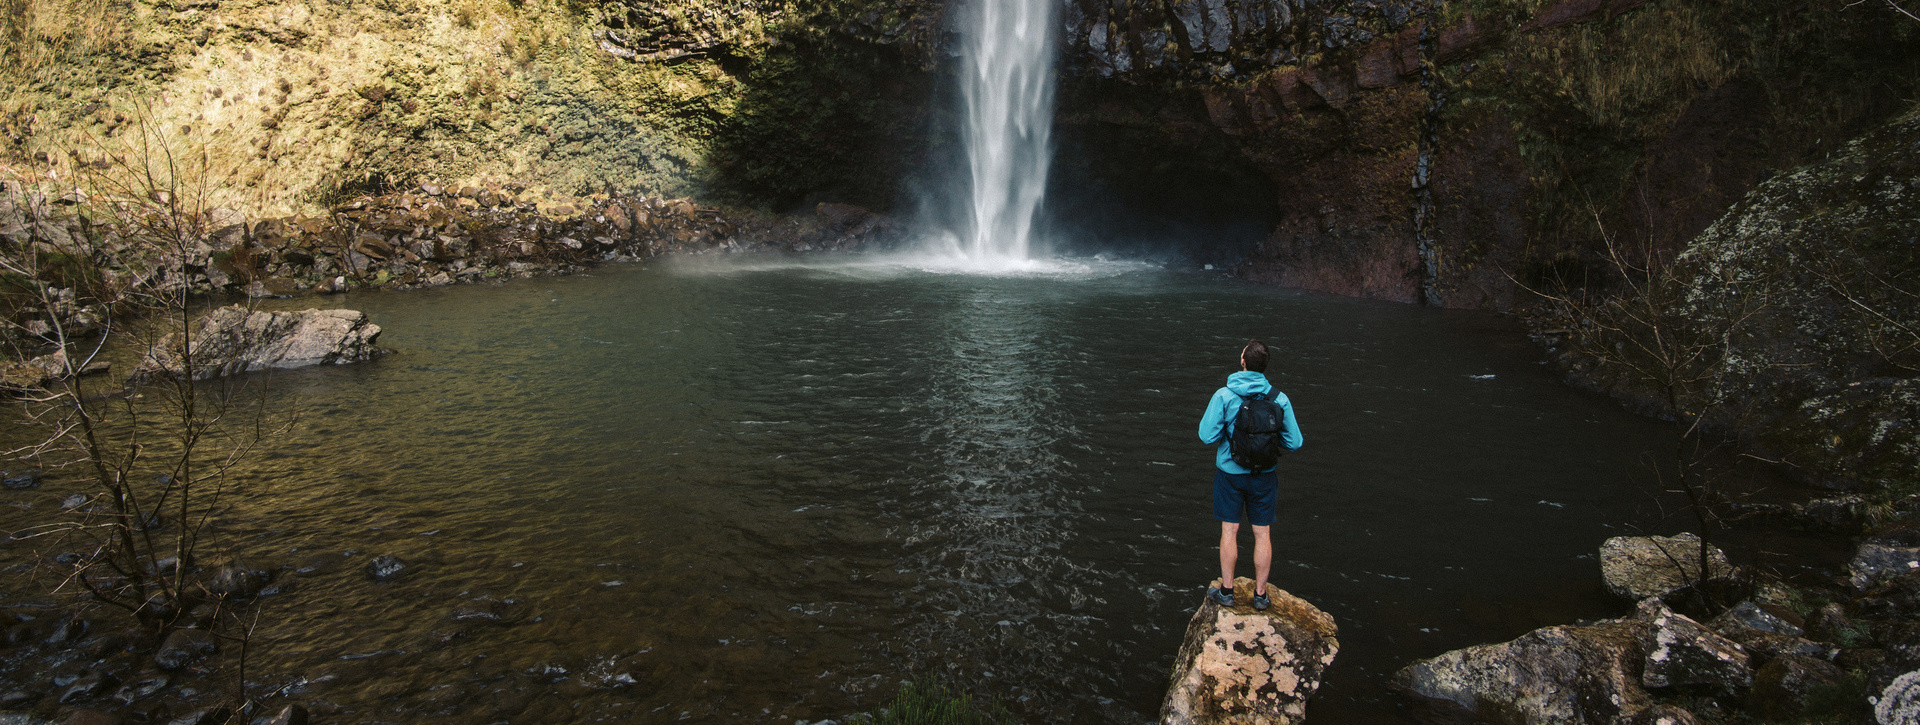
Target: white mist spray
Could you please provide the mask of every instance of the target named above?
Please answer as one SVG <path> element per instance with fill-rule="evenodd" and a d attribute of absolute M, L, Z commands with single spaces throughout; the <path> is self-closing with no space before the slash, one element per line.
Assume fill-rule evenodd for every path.
<path fill-rule="evenodd" d="M 1028 260 L 1034 223 L 1042 201 L 1052 154 L 1050 135 L 1054 105 L 1054 50 L 1055 0 L 973 0 L 968 4 L 960 83 L 964 114 L 963 141 L 969 161 L 971 206 L 964 215 L 971 227 L 956 235 L 960 253 L 978 264 L 1001 265 Z"/>

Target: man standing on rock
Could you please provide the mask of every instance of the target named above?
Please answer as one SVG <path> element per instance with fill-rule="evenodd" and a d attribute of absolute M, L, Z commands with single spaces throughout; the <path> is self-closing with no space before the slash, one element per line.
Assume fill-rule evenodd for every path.
<path fill-rule="evenodd" d="M 1243 520 L 1252 526 L 1254 538 L 1255 582 L 1253 604 L 1258 611 L 1271 606 L 1266 587 L 1272 563 L 1271 529 L 1277 502 L 1277 475 L 1274 467 L 1281 452 L 1297 450 L 1304 444 L 1288 397 L 1271 386 L 1264 373 L 1269 359 L 1268 348 L 1258 340 L 1252 340 L 1240 352 L 1240 371 L 1230 375 L 1225 386 L 1214 392 L 1199 426 L 1198 434 L 1203 443 L 1217 446 L 1214 485 L 1214 514 L 1221 522 L 1220 556 L 1221 584 L 1207 592 L 1210 599 L 1224 606 L 1234 606 L 1234 572 L 1238 557 L 1237 534 Z"/>

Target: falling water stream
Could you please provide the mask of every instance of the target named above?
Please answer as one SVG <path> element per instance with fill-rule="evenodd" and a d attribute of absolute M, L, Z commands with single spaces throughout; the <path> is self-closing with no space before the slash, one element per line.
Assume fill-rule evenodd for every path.
<path fill-rule="evenodd" d="M 962 134 L 968 169 L 966 228 L 949 237 L 949 242 L 963 258 L 985 268 L 1002 268 L 1027 261 L 1033 249 L 1033 230 L 1045 188 L 1052 152 L 1050 137 L 1054 107 L 1054 1 L 1050 0 L 977 0 L 967 5 L 961 66 Z"/>

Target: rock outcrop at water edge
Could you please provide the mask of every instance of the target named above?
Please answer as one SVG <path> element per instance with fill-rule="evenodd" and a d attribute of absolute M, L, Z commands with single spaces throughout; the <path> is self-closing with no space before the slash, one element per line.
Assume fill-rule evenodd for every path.
<path fill-rule="evenodd" d="M 1213 723 L 1287 725 L 1304 721 L 1307 703 L 1321 683 L 1321 676 L 1338 653 L 1337 627 L 1332 616 L 1270 584 L 1271 608 L 1256 612 L 1250 605 L 1254 583 L 1244 576 L 1235 580 L 1236 599 L 1242 606 L 1224 607 L 1206 600 L 1192 618 L 1172 672 L 1161 715 L 1162 725 L 1193 725 Z"/>
<path fill-rule="evenodd" d="M 1605 541 L 1599 549 L 1600 565 L 1607 589 L 1616 595 L 1634 601 L 1662 595 L 1689 584 L 1700 578 L 1700 538 L 1693 533 L 1682 533 L 1671 537 L 1648 537 L 1632 536 L 1614 537 Z M 1716 547 L 1710 547 L 1710 574 L 1716 576 L 1727 574 L 1732 568 L 1724 553 Z"/>
<path fill-rule="evenodd" d="M 1538 629 L 1509 642 L 1464 648 L 1411 664 L 1394 675 L 1393 687 L 1420 698 L 1443 712 L 1510 723 L 1614 723 L 1642 716 L 1654 707 L 1651 697 L 1642 686 L 1643 662 L 1648 653 L 1646 643 L 1654 628 L 1647 622 L 1624 618 L 1580 626 L 1557 626 Z"/>
<path fill-rule="evenodd" d="M 197 322 L 184 352 L 178 334 L 170 334 L 148 352 L 133 376 L 136 381 L 163 375 L 185 375 L 191 360 L 191 378 L 203 380 L 251 371 L 294 368 L 326 364 L 343 364 L 368 360 L 386 352 L 374 344 L 381 331 L 359 311 L 342 309 L 287 312 L 250 311 L 239 305 L 220 308 Z"/>

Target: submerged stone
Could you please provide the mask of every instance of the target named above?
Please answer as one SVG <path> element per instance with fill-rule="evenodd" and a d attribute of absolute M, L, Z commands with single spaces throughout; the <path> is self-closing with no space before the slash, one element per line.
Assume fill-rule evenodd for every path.
<path fill-rule="evenodd" d="M 399 576 L 406 570 L 407 564 L 397 557 L 385 555 L 375 557 L 365 568 L 366 574 L 371 578 L 378 581 L 386 581 Z"/>

